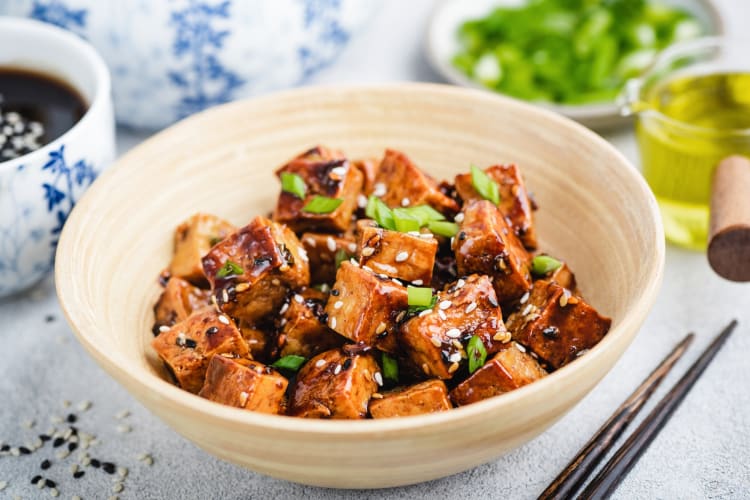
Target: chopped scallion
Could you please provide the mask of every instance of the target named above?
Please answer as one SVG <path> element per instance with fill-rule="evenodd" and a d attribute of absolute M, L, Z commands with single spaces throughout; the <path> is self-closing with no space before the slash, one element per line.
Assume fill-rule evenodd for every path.
<path fill-rule="evenodd" d="M 408 304 L 410 306 L 418 306 L 427 307 L 432 303 L 433 291 L 431 287 L 421 287 L 407 286 Z"/>
<path fill-rule="evenodd" d="M 223 278 L 227 277 L 231 275 L 241 275 L 244 273 L 244 269 L 238 264 L 228 259 L 223 265 L 216 273 L 216 278 Z"/>
<path fill-rule="evenodd" d="M 388 353 L 382 352 L 382 363 L 383 375 L 386 380 L 390 380 L 397 383 L 399 378 L 399 369 L 398 364 L 396 359 L 387 354 Z"/>
<path fill-rule="evenodd" d="M 563 264 L 555 258 L 545 255 L 538 255 L 533 258 L 531 266 L 531 271 L 534 275 L 539 276 L 543 276 L 549 273 L 558 269 Z"/>
<path fill-rule="evenodd" d="M 282 172 L 280 176 L 282 187 L 282 191 L 292 194 L 299 198 L 304 200 L 306 192 L 306 185 L 303 179 L 297 174 L 286 172 Z"/>
<path fill-rule="evenodd" d="M 373 195 L 368 198 L 368 203 L 366 209 L 366 213 L 367 217 L 374 219 L 381 227 L 392 230 L 396 229 L 394 217 L 393 213 L 389 207 L 381 200 Z"/>
<path fill-rule="evenodd" d="M 418 205 L 413 207 L 398 209 L 404 213 L 413 218 L 419 221 L 420 227 L 426 225 L 431 221 L 438 221 L 445 220 L 445 216 L 430 206 L 428 205 Z"/>
<path fill-rule="evenodd" d="M 271 366 L 277 369 L 290 371 L 294 372 L 298 371 L 301 366 L 306 362 L 306 358 L 301 356 L 295 355 L 288 355 L 282 357 L 273 363 Z"/>
<path fill-rule="evenodd" d="M 492 202 L 496 205 L 499 204 L 500 200 L 499 188 L 496 182 L 489 177 L 485 172 L 477 167 L 472 165 L 471 168 L 472 184 L 475 189 L 483 198 Z"/>
<path fill-rule="evenodd" d="M 458 224 L 452 222 L 444 221 L 430 221 L 427 225 L 428 229 L 435 234 L 447 237 L 453 237 L 459 230 Z"/>
<path fill-rule="evenodd" d="M 398 208 L 392 209 L 392 211 L 395 228 L 399 232 L 419 231 L 420 227 L 420 221 L 410 215 L 406 209 Z"/>
<path fill-rule="evenodd" d="M 484 365 L 487 355 L 486 349 L 482 341 L 477 335 L 472 336 L 467 345 L 467 352 L 469 373 L 472 373 Z"/>
<path fill-rule="evenodd" d="M 337 209 L 343 202 L 343 199 L 339 198 L 333 198 L 317 195 L 303 207 L 302 211 L 310 213 L 321 214 L 325 214 L 330 213 Z"/>
<path fill-rule="evenodd" d="M 340 249 L 336 252 L 335 257 L 335 266 L 337 270 L 340 267 L 341 263 L 350 259 L 350 255 L 344 250 Z"/>

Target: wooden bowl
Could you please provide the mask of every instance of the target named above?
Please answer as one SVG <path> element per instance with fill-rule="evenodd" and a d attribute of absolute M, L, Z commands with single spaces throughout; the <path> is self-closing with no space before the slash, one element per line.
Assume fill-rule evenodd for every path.
<path fill-rule="evenodd" d="M 307 484 L 346 488 L 375 488 L 409 484 L 445 476 L 482 464 L 534 438 L 570 410 L 611 368 L 636 335 L 656 297 L 663 273 L 664 237 L 655 199 L 637 171 L 609 144 L 590 131 L 556 114 L 485 92 L 430 84 L 400 84 L 391 86 L 310 88 L 225 105 L 195 116 L 165 130 L 124 156 L 94 184 L 75 208 L 63 232 L 57 253 L 56 280 L 61 306 L 80 341 L 102 367 L 167 424 L 211 454 L 267 475 Z M 280 187 L 272 171 L 294 155 L 318 143 L 342 149 L 352 157 L 379 156 L 387 146 L 404 151 L 434 177 L 450 179 L 473 164 L 484 166 L 499 162 L 518 162 L 539 203 L 538 232 L 542 249 L 567 259 L 587 297 L 601 312 L 614 318 L 612 329 L 602 342 L 581 358 L 540 381 L 505 395 L 440 414 L 375 421 L 320 421 L 253 413 L 213 403 L 172 386 L 150 346 L 153 304 L 160 291 L 156 278 L 170 259 L 174 226 L 197 210 L 211 212 L 240 225 L 272 209 Z"/>

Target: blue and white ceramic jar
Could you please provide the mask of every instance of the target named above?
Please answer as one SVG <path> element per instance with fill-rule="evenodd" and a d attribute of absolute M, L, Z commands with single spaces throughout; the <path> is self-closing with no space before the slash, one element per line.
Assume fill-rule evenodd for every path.
<path fill-rule="evenodd" d="M 112 71 L 117 119 L 120 123 L 136 127 L 159 128 L 205 108 L 235 99 L 302 84 L 312 75 L 332 62 L 377 6 L 376 0 L 176 0 L 164 1 L 142 0 L 4 0 L 0 5 L 0 14 L 27 16 L 66 28 L 89 40 L 103 56 Z"/>
<path fill-rule="evenodd" d="M 63 224 L 76 202 L 102 169 L 115 159 L 114 120 L 111 96 L 110 78 L 105 63 L 91 46 L 74 35 L 53 26 L 29 20 L 0 18 L 0 65 L 47 74 L 65 82 L 77 91 L 87 104 L 87 112 L 70 130 L 43 147 L 23 156 L 0 163 L 0 297 L 25 289 L 37 282 L 51 270 L 57 243 Z"/>

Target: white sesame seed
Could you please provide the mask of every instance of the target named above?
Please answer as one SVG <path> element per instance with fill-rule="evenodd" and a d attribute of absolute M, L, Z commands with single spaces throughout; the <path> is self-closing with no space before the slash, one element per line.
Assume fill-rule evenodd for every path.
<path fill-rule="evenodd" d="M 377 275 L 379 278 L 383 279 L 387 279 L 390 277 L 387 274 L 381 273 Z"/>
<path fill-rule="evenodd" d="M 375 392 L 377 393 L 374 393 L 370 396 L 374 399 L 383 399 L 384 396 L 382 394 Z"/>
<path fill-rule="evenodd" d="M 448 371 L 449 373 L 453 373 L 458 370 L 459 366 L 459 364 L 458 362 L 454 362 L 449 366 Z"/>
<path fill-rule="evenodd" d="M 7 487 L 8 483 L 7 481 L 0 481 L 0 491 L 4 490 Z"/>
<path fill-rule="evenodd" d="M 356 267 L 359 267 L 359 264 L 355 259 L 351 258 L 350 261 L 351 264 Z"/>
<path fill-rule="evenodd" d="M 287 324 L 287 318 L 282 318 L 280 321 L 280 326 L 282 327 Z"/>
<path fill-rule="evenodd" d="M 532 304 L 527 304 L 525 308 L 523 310 L 521 314 L 523 316 L 524 316 L 528 315 L 531 310 L 532 310 L 533 306 Z"/>
<path fill-rule="evenodd" d="M 439 309 L 438 312 L 438 316 L 439 316 L 441 320 L 445 321 L 447 318 L 447 316 L 444 311 Z"/>
<path fill-rule="evenodd" d="M 456 223 L 460 223 L 463 222 L 464 218 L 464 214 L 461 212 L 455 216 L 454 220 Z"/>
<path fill-rule="evenodd" d="M 451 343 L 455 348 L 460 350 L 464 348 L 458 339 L 453 339 Z"/>
<path fill-rule="evenodd" d="M 459 279 L 456 283 L 456 284 L 455 288 L 458 289 L 462 288 L 465 284 L 466 283 L 464 279 Z"/>
<path fill-rule="evenodd" d="M 561 307 L 565 307 L 566 306 L 568 302 L 568 298 L 567 294 L 564 293 L 560 296 L 559 303 Z"/>
<path fill-rule="evenodd" d="M 299 249 L 298 247 L 298 251 L 302 260 L 306 262 L 310 260 L 309 259 L 307 252 L 304 248 L 300 247 Z"/>
<path fill-rule="evenodd" d="M 361 255 L 367 257 L 373 255 L 374 252 L 374 248 L 365 246 L 362 250 Z"/>
<path fill-rule="evenodd" d="M 528 291 L 521 297 L 520 302 L 520 304 L 523 304 L 527 302 L 529 298 L 530 294 Z"/>
<path fill-rule="evenodd" d="M 387 327 L 386 323 L 382 322 L 380 322 L 377 327 L 376 330 L 376 334 L 380 334 L 384 332 L 385 331 Z"/>
<path fill-rule="evenodd" d="M 347 247 L 350 253 L 355 253 L 357 249 L 357 244 L 353 242 L 351 243 L 349 243 Z"/>
<path fill-rule="evenodd" d="M 22 424 L 23 427 L 27 429 L 30 429 L 34 427 L 35 425 L 35 421 L 30 419 L 29 420 L 25 420 Z"/>
<path fill-rule="evenodd" d="M 363 264 L 362 269 L 364 269 L 364 270 L 374 274 L 374 271 L 368 266 Z"/>
<path fill-rule="evenodd" d="M 461 332 L 462 331 L 457 328 L 450 328 L 446 333 L 447 336 L 451 338 L 457 338 L 461 336 Z"/>
<path fill-rule="evenodd" d="M 472 301 L 472 302 L 468 304 L 465 310 L 465 313 L 468 314 L 475 310 L 477 307 L 477 306 L 476 302 Z"/>
<path fill-rule="evenodd" d="M 279 286 L 281 283 L 279 279 L 275 278 L 271 280 L 272 285 L 277 286 Z"/>
<path fill-rule="evenodd" d="M 145 463 L 150 466 L 153 465 L 154 461 L 154 460 L 149 454 L 144 460 Z"/>
<path fill-rule="evenodd" d="M 405 251 L 402 251 L 396 255 L 395 260 L 397 262 L 403 262 L 407 260 L 409 256 L 409 253 Z"/>
<path fill-rule="evenodd" d="M 420 286 L 424 284 L 424 281 L 421 279 L 416 279 L 418 280 L 414 280 L 412 283 L 417 286 Z"/>
<path fill-rule="evenodd" d="M 401 201 L 401 205 L 404 207 L 408 207 L 410 204 L 411 203 L 409 198 L 408 197 L 404 197 Z"/>
<path fill-rule="evenodd" d="M 335 175 L 341 177 L 345 176 L 347 172 L 347 167 L 343 166 L 340 166 L 330 169 L 330 173 Z"/>
<path fill-rule="evenodd" d="M 82 500 L 82 498 L 80 496 L 76 495 L 72 497 L 72 500 Z"/>
<path fill-rule="evenodd" d="M 334 303 L 334 309 L 336 309 L 337 310 L 342 308 L 344 304 L 345 303 L 341 300 L 339 300 Z"/>
<path fill-rule="evenodd" d="M 359 208 L 365 208 L 367 205 L 368 200 L 366 196 L 362 194 L 359 194 L 357 199 L 357 203 Z"/>
<path fill-rule="evenodd" d="M 418 231 L 410 231 L 406 234 L 413 236 L 418 237 L 422 234 Z"/>
<path fill-rule="evenodd" d="M 315 248 L 316 246 L 316 241 L 314 238 L 310 237 L 306 238 L 305 237 L 305 242 L 311 246 L 309 247 Z"/>
<path fill-rule="evenodd" d="M 218 317 L 218 321 L 223 324 L 228 325 L 230 324 L 230 322 L 228 318 L 224 315 L 219 315 Z"/>
<path fill-rule="evenodd" d="M 461 359 L 461 353 L 459 352 L 453 352 L 449 357 L 449 361 L 454 362 L 459 362 Z"/>
<path fill-rule="evenodd" d="M 455 239 L 454 237 L 451 237 L 449 243 L 450 246 L 453 247 Z"/>
<path fill-rule="evenodd" d="M 326 362 L 324 359 L 320 359 L 315 363 L 315 367 L 320 368 L 326 364 Z"/>
<path fill-rule="evenodd" d="M 421 367 L 422 367 L 423 372 L 428 375 L 430 374 L 429 365 L 428 367 L 427 363 L 423 363 Z"/>
<path fill-rule="evenodd" d="M 242 282 L 244 283 L 240 283 L 235 287 L 235 291 L 240 293 L 245 291 L 249 289 L 250 288 L 250 284 L 246 282 Z M 285 272 L 289 270 L 289 265 L 285 264 L 279 267 L 280 272 Z"/>
<path fill-rule="evenodd" d="M 121 425 L 116 427 L 116 429 L 118 433 L 128 433 L 132 430 L 131 426 L 127 425 Z"/>
<path fill-rule="evenodd" d="M 335 330 L 337 322 L 335 317 L 331 317 L 330 320 L 330 327 Z"/>
<path fill-rule="evenodd" d="M 439 308 L 443 310 L 445 310 L 450 307 L 451 307 L 452 303 L 450 300 L 444 300 L 439 303 Z"/>
<path fill-rule="evenodd" d="M 521 352 L 525 353 L 526 351 L 525 347 L 518 343 L 515 343 L 515 347 Z"/>
<path fill-rule="evenodd" d="M 63 449 L 58 452 L 56 456 L 57 456 L 58 459 L 62 460 L 68 457 L 70 453 L 67 449 Z"/>
<path fill-rule="evenodd" d="M 334 375 L 338 375 L 341 371 L 342 367 L 338 363 L 334 369 Z"/>
<path fill-rule="evenodd" d="M 240 394 L 240 405 L 244 407 L 247 402 L 249 395 L 247 392 L 243 391 Z"/>
<path fill-rule="evenodd" d="M 432 344 L 436 347 L 441 347 L 442 343 L 440 339 L 436 336 L 432 335 L 431 340 Z"/>
<path fill-rule="evenodd" d="M 289 303 L 287 302 L 285 302 L 282 306 L 279 311 L 280 312 L 278 313 L 283 315 L 289 308 Z"/>
<path fill-rule="evenodd" d="M 403 310 L 397 315 L 396 320 L 398 322 L 402 321 L 405 315 L 406 315 L 406 311 Z"/>
<path fill-rule="evenodd" d="M 63 422 L 64 421 L 62 417 L 55 415 L 54 415 L 50 417 L 50 421 L 53 423 L 58 424 Z"/>
<path fill-rule="evenodd" d="M 162 333 L 170 330 L 170 327 L 166 325 L 161 325 L 159 328 L 159 332 Z"/>
<path fill-rule="evenodd" d="M 431 313 L 432 313 L 432 309 L 427 309 L 419 313 L 418 317 L 423 317 Z"/>
<path fill-rule="evenodd" d="M 222 292 L 222 299 L 224 303 L 230 302 L 229 301 L 229 297 L 227 289 L 223 289 Z"/>
<path fill-rule="evenodd" d="M 335 252 L 337 247 L 336 244 L 335 240 L 330 236 L 329 235 L 326 239 L 326 243 L 327 247 L 330 252 Z"/>
<path fill-rule="evenodd" d="M 401 285 L 401 282 L 396 278 L 391 278 L 391 280 L 394 284 Z"/>
<path fill-rule="evenodd" d="M 293 297 L 294 301 L 300 304 L 301 304 L 304 302 L 304 298 L 299 294 L 295 294 Z"/>
<path fill-rule="evenodd" d="M 179 332 L 177 336 L 177 344 L 180 346 L 184 346 L 186 343 L 186 336 L 184 332 Z"/>
<path fill-rule="evenodd" d="M 53 497 L 57 497 L 59 496 L 59 492 L 57 488 L 51 488 L 49 491 L 50 495 Z"/>
<path fill-rule="evenodd" d="M 320 291 L 324 293 L 328 293 L 330 291 L 330 287 L 328 284 L 324 283 L 320 285 Z"/>
<path fill-rule="evenodd" d="M 373 190 L 373 194 L 378 197 L 381 197 L 385 195 L 387 189 L 385 184 L 383 183 L 376 183 Z"/>
<path fill-rule="evenodd" d="M 420 238 L 425 239 L 431 239 L 433 238 L 433 234 L 431 233 L 420 233 L 419 236 Z"/>
<path fill-rule="evenodd" d="M 375 372 L 373 377 L 375 381 L 379 386 L 383 386 L 383 380 L 382 376 L 380 372 Z"/>
<path fill-rule="evenodd" d="M 114 493 L 118 493 L 122 491 L 123 489 L 123 484 L 119 482 L 113 486 L 112 490 Z"/>

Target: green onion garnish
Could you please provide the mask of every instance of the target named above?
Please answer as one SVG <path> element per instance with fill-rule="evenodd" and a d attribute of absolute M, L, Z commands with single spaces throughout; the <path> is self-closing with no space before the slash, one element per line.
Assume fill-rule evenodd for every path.
<path fill-rule="evenodd" d="M 500 203 L 500 199 L 499 188 L 496 182 L 491 179 L 484 171 L 473 165 L 471 167 L 472 184 L 475 189 L 483 198 L 493 202 L 496 205 Z"/>
<path fill-rule="evenodd" d="M 420 221 L 409 214 L 406 209 L 398 208 L 392 209 L 392 211 L 395 228 L 399 232 L 419 231 L 420 227 Z"/>
<path fill-rule="evenodd" d="M 447 237 L 453 237 L 459 230 L 458 224 L 452 222 L 444 221 L 430 221 L 427 225 L 428 229 L 435 234 Z"/>
<path fill-rule="evenodd" d="M 299 175 L 287 172 L 282 172 L 280 176 L 282 187 L 282 191 L 292 194 L 299 198 L 304 200 L 306 192 L 306 185 L 303 179 Z"/>
<path fill-rule="evenodd" d="M 384 351 L 382 354 L 382 361 L 383 375 L 386 380 L 390 380 L 396 383 L 398 382 L 399 374 L 399 370 L 397 360 L 386 353 Z"/>
<path fill-rule="evenodd" d="M 477 335 L 472 336 L 467 345 L 468 366 L 470 374 L 472 373 L 484 365 L 487 355 L 486 349 L 482 341 Z"/>
<path fill-rule="evenodd" d="M 227 277 L 231 275 L 240 275 L 244 274 L 244 269 L 238 264 L 228 259 L 223 265 L 216 273 L 216 278 L 223 278 Z"/>
<path fill-rule="evenodd" d="M 317 195 L 303 207 L 302 211 L 310 213 L 321 214 L 325 214 L 330 213 L 337 209 L 343 202 L 343 199 L 339 198 L 333 198 Z"/>
<path fill-rule="evenodd" d="M 416 206 L 400 209 L 398 209 L 410 216 L 410 217 L 418 220 L 420 227 L 426 225 L 431 221 L 438 221 L 445 220 L 445 216 L 430 206 L 428 205 L 418 205 Z"/>
<path fill-rule="evenodd" d="M 531 266 L 531 272 L 535 275 L 539 276 L 543 276 L 549 273 L 558 269 L 563 264 L 555 258 L 545 255 L 538 255 L 533 258 Z"/>
<path fill-rule="evenodd" d="M 373 195 L 368 198 L 368 203 L 366 209 L 366 213 L 367 217 L 374 219 L 381 227 L 392 230 L 396 229 L 393 213 L 389 207 L 381 200 Z"/>
<path fill-rule="evenodd" d="M 413 287 L 415 286 L 407 286 L 408 302 L 408 306 L 416 306 L 427 307 L 432 303 L 433 291 L 431 287 Z"/>
<path fill-rule="evenodd" d="M 345 251 L 343 249 L 339 249 L 336 253 L 335 256 L 335 268 L 337 269 L 340 267 L 341 263 L 350 259 L 351 258 L 349 254 Z"/>
<path fill-rule="evenodd" d="M 295 355 L 288 355 L 282 357 L 273 363 L 271 366 L 277 369 L 290 371 L 294 372 L 298 371 L 301 366 L 306 362 L 306 358 L 301 356 Z"/>

